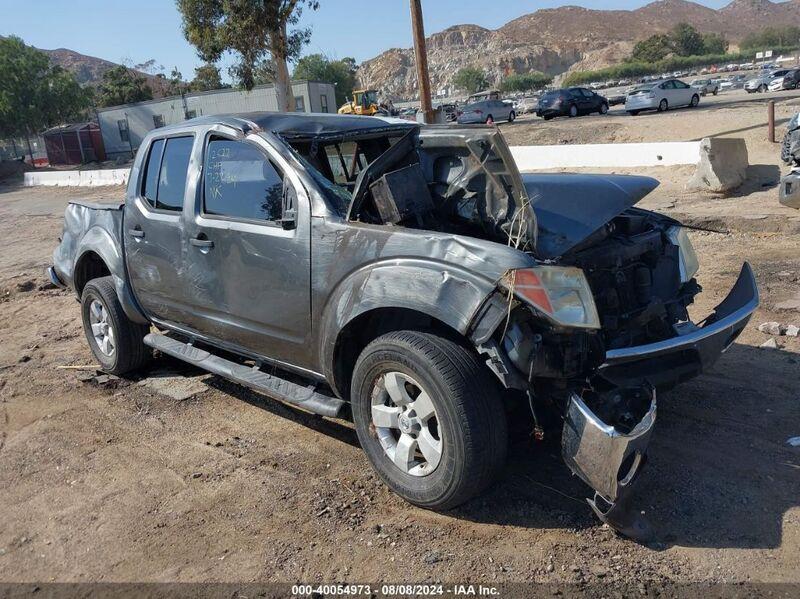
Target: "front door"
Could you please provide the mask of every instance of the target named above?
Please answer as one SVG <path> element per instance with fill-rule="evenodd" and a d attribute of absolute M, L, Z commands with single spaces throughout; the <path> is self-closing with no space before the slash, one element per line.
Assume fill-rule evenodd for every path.
<path fill-rule="evenodd" d="M 187 257 L 183 279 L 186 286 L 185 294 L 193 303 L 191 327 L 210 337 L 256 354 L 302 367 L 308 367 L 308 343 L 310 339 L 310 206 L 304 189 L 287 164 L 261 138 L 237 139 L 213 133 L 204 140 L 202 179 L 197 196 L 194 214 L 186 221 Z"/>
<path fill-rule="evenodd" d="M 184 133 L 154 140 L 140 164 L 133 170 L 128 195 L 134 199 L 126 202 L 122 233 L 128 274 L 136 297 L 147 314 L 155 319 L 180 324 L 186 309 L 181 270 L 183 262 L 182 211 L 194 139 L 193 135 Z"/>

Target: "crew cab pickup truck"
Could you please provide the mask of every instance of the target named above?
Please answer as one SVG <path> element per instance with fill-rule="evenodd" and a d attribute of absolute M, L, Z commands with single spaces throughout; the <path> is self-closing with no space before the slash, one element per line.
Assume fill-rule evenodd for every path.
<path fill-rule="evenodd" d="M 55 283 L 71 288 L 79 298 L 87 344 L 104 369 L 119 376 L 144 367 L 152 348 L 311 412 L 330 417 L 351 415 L 362 447 L 373 468 L 391 489 L 410 502 L 431 509 L 451 509 L 484 490 L 502 469 L 506 454 L 508 409 L 523 405 L 537 434 L 560 434 L 565 463 L 595 491 L 590 503 L 600 518 L 631 537 L 647 530 L 628 506 L 632 482 L 641 469 L 656 415 L 656 392 L 707 370 L 740 333 L 759 302 L 752 269 L 745 263 L 728 296 L 700 323 L 691 322 L 686 309 L 701 290 L 694 277 L 699 265 L 685 230 L 676 220 L 633 206 L 658 184 L 648 177 L 561 174 L 521 175 L 500 132 L 491 126 L 429 126 L 381 117 L 258 113 L 244 115 L 204 117 L 150 132 L 142 142 L 131 171 L 124 204 L 71 202 L 49 274 Z"/>

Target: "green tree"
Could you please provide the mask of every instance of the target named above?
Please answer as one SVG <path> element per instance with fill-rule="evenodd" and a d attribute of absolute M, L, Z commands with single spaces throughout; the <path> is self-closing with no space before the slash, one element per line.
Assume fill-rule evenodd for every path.
<path fill-rule="evenodd" d="M 508 92 L 522 92 L 541 89 L 551 83 L 553 78 L 541 72 L 535 71 L 525 74 L 513 74 L 504 79 L 500 85 L 501 91 Z"/>
<path fill-rule="evenodd" d="M 16 136 L 21 135 L 26 137 L 30 153 L 30 135 L 44 128 L 83 117 L 91 100 L 91 93 L 80 86 L 72 74 L 59 67 L 51 65 L 47 56 L 35 48 L 25 45 L 22 39 L 11 35 L 7 38 L 0 38 L 0 112 L 0 135 Z"/>
<path fill-rule="evenodd" d="M 747 35 L 742 41 L 740 45 L 742 50 L 753 51 L 757 51 L 782 48 L 793 48 L 800 47 L 800 27 L 791 25 L 786 26 L 772 27 L 765 28 L 760 31 Z"/>
<path fill-rule="evenodd" d="M 320 6 L 318 0 L 175 0 L 183 18 L 183 33 L 187 40 L 195 46 L 200 57 L 207 62 L 217 62 L 225 52 L 232 52 L 238 59 L 233 68 L 233 72 L 243 87 L 249 90 L 255 85 L 254 71 L 259 61 L 269 58 L 274 62 L 278 105 L 281 110 L 289 112 L 295 108 L 287 62 L 296 58 L 302 48 L 310 39 L 311 29 L 288 29 L 297 25 L 304 8 L 315 10 Z"/>
<path fill-rule="evenodd" d="M 312 54 L 299 59 L 293 73 L 294 79 L 314 80 L 327 82 L 335 84 L 335 93 L 337 106 L 344 104 L 351 96 L 356 83 L 355 68 L 355 61 L 352 57 L 339 60 L 332 60 L 321 54 Z"/>
<path fill-rule="evenodd" d="M 485 74 L 481 69 L 473 67 L 464 67 L 457 72 L 453 78 L 452 83 L 457 88 L 465 91 L 470 94 L 486 89 L 489 84 Z"/>
<path fill-rule="evenodd" d="M 673 51 L 679 56 L 687 56 L 702 55 L 704 52 L 704 43 L 703 36 L 692 26 L 687 23 L 678 23 L 671 31 L 669 35 Z"/>
<path fill-rule="evenodd" d="M 707 33 L 703 35 L 703 54 L 723 54 L 727 52 L 729 45 L 728 40 L 721 35 L 716 33 Z"/>
<path fill-rule="evenodd" d="M 152 90 L 146 83 L 145 77 L 133 70 L 119 64 L 105 72 L 98 88 L 98 104 L 102 107 L 119 105 L 153 99 Z"/>
<path fill-rule="evenodd" d="M 199 67 L 195 68 L 195 77 L 189 84 L 189 91 L 206 91 L 219 89 L 223 88 L 223 84 L 221 80 L 220 69 L 212 63 L 207 63 Z"/>
<path fill-rule="evenodd" d="M 672 45 L 670 37 L 664 34 L 657 34 L 649 37 L 636 43 L 631 54 L 631 60 L 635 61 L 650 62 L 655 62 L 664 58 L 672 51 Z"/>

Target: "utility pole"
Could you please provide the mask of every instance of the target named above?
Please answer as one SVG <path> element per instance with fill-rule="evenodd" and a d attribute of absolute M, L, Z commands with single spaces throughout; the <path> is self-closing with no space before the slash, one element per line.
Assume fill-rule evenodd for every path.
<path fill-rule="evenodd" d="M 434 115 L 431 98 L 430 82 L 428 72 L 427 54 L 421 5 L 421 0 L 410 0 L 412 28 L 417 71 L 417 75 L 421 106 L 424 117 L 426 123 L 433 123 Z"/>

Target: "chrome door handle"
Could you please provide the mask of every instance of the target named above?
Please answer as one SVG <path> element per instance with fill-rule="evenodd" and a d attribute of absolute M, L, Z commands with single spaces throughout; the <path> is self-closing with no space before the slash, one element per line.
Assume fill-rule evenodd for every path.
<path fill-rule="evenodd" d="M 193 246 L 201 248 L 214 248 L 214 242 L 208 239 L 203 238 L 199 237 L 190 238 L 190 242 Z"/>

